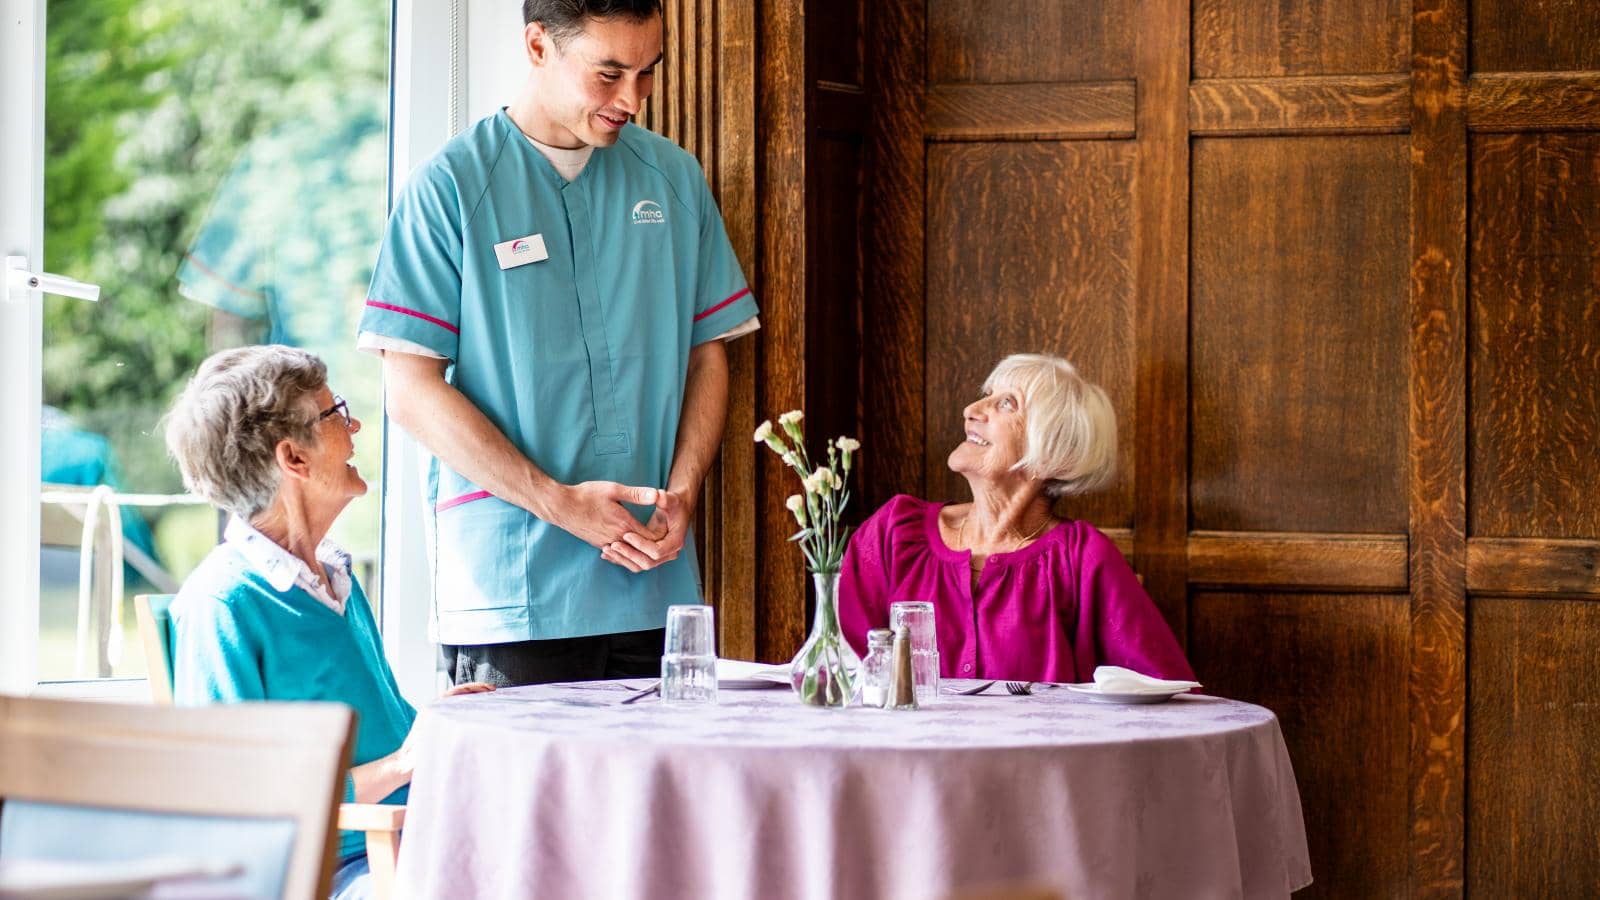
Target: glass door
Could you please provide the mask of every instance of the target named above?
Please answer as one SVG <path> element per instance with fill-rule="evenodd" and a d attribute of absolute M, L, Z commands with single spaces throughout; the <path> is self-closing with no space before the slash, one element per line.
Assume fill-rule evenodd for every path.
<path fill-rule="evenodd" d="M 381 408 L 379 363 L 354 349 L 354 335 L 386 210 L 389 0 L 256 0 L 228 5 L 197 0 L 5 0 L 40 15 L 35 78 L 43 109 L 30 135 L 40 147 L 42 187 L 38 192 L 39 267 L 102 288 L 99 302 L 35 294 L 37 404 L 26 424 L 36 437 L 37 551 L 25 562 L 37 571 L 32 624 L 12 610 L 3 630 L 31 627 L 37 682 L 141 676 L 145 670 L 131 607 L 133 594 L 171 592 L 218 540 L 222 523 L 218 511 L 188 496 L 165 450 L 162 416 L 191 373 L 210 352 L 247 343 L 285 343 L 309 349 L 327 362 L 331 388 L 348 399 L 353 415 L 376 424 Z M 379 490 L 348 507 L 331 536 L 358 560 L 358 575 L 375 595 Z M 380 482 L 381 428 L 367 428 L 357 436 L 357 463 L 376 489 Z"/>

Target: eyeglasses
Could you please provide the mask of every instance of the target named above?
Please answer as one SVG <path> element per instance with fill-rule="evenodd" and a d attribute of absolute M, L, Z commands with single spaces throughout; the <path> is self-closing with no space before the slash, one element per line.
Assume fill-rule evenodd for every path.
<path fill-rule="evenodd" d="M 311 425 L 315 426 L 325 419 L 336 414 L 341 417 L 347 430 L 351 426 L 352 422 L 346 401 L 336 393 L 333 398 L 334 402 L 332 406 L 320 412 L 318 416 L 312 421 Z"/>

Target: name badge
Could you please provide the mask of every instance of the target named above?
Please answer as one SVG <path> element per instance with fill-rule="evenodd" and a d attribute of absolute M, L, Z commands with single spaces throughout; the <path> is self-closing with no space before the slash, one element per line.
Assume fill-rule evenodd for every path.
<path fill-rule="evenodd" d="M 495 245 L 494 249 L 500 269 L 504 270 L 548 259 L 548 254 L 542 234 L 534 234 L 528 236 L 503 242 Z"/>

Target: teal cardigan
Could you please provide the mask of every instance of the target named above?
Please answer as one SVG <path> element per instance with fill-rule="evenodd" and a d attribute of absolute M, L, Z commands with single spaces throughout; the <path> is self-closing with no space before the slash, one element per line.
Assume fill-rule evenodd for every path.
<path fill-rule="evenodd" d="M 391 754 L 402 745 L 415 718 L 415 710 L 403 699 L 383 652 L 379 633 L 365 594 L 354 577 L 343 617 L 297 586 L 279 593 L 226 542 L 213 550 L 185 582 L 172 606 L 174 699 L 178 706 L 265 700 L 341 702 L 353 708 L 359 717 L 352 764 L 360 765 Z M 340 831 L 340 858 L 364 851 L 364 839 L 360 832 Z M 403 786 L 380 802 L 404 805 L 408 789 Z M 353 800 L 353 784 L 346 776 L 344 801 Z"/>

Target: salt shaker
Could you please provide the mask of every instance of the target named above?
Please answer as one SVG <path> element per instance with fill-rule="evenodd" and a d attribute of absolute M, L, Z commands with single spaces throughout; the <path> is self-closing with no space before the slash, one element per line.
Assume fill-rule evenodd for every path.
<path fill-rule="evenodd" d="M 868 651 L 861 668 L 861 705 L 871 708 L 883 708 L 888 700 L 892 666 L 893 632 L 888 629 L 872 629 L 867 634 Z"/>
<path fill-rule="evenodd" d="M 894 631 L 891 674 L 885 708 L 899 710 L 913 710 L 919 707 L 916 699 L 912 660 L 912 649 L 909 628 L 905 626 L 898 626 Z"/>

